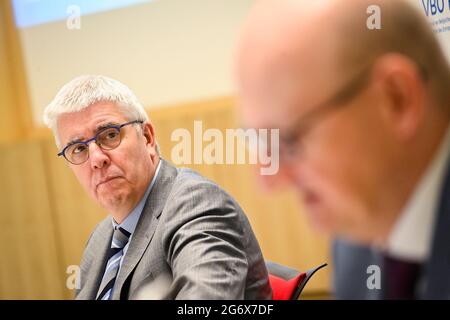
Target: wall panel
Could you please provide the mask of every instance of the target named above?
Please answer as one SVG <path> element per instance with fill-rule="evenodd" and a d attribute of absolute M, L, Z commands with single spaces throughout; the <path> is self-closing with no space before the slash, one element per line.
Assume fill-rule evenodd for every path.
<path fill-rule="evenodd" d="M 0 223 L 2 230 L 0 234 L 0 251 L 2 255 L 0 266 L 0 299 L 54 299 L 63 297 L 64 284 L 61 280 L 64 276 L 59 253 L 59 240 L 56 236 L 56 231 L 50 203 L 51 196 L 46 183 L 47 179 L 44 171 L 43 154 L 38 141 L 32 141 L 0 146 Z"/>
<path fill-rule="evenodd" d="M 9 0 L 0 1 L 0 142 L 16 141 L 24 137 L 32 131 L 31 109 L 26 84 L 26 80 L 22 58 L 22 54 L 18 34 L 14 24 L 11 4 Z"/>

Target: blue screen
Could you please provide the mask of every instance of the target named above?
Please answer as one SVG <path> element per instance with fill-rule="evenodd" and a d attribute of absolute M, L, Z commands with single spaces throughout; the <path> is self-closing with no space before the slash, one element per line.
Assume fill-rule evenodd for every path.
<path fill-rule="evenodd" d="M 16 24 L 20 28 L 32 26 L 44 23 L 68 19 L 69 15 L 68 8 L 74 5 L 79 7 L 81 15 L 85 15 L 120 8 L 152 1 L 150 0 L 13 0 L 13 4 Z"/>

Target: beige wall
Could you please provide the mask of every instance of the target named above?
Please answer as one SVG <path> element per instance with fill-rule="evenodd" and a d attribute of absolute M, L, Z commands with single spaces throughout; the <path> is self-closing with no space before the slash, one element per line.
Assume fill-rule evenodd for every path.
<path fill-rule="evenodd" d="M 239 26 L 254 0 L 229 0 L 223 1 L 201 0 L 163 0 L 112 11 L 81 17 L 81 30 L 67 30 L 65 20 L 19 30 L 23 47 L 35 123 L 41 123 L 42 110 L 62 85 L 74 77 L 84 73 L 97 73 L 112 76 L 127 84 L 136 94 L 145 106 L 160 106 L 232 94 L 233 90 L 231 75 L 232 65 L 232 53 Z"/>
<path fill-rule="evenodd" d="M 10 2 L 6 1 L 0 1 L 0 142 L 15 141 L 25 138 L 32 127 L 31 112 L 27 92 L 25 76 L 23 68 L 22 54 L 17 32 L 14 26 Z"/>

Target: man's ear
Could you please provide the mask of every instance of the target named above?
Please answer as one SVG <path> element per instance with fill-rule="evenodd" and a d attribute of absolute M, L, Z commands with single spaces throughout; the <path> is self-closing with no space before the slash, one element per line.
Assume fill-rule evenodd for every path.
<path fill-rule="evenodd" d="M 156 156 L 157 155 L 156 148 L 156 143 L 155 138 L 154 129 L 151 123 L 149 122 L 145 122 L 147 123 L 144 123 L 142 128 L 144 137 L 146 141 L 146 145 L 149 151 L 152 156 Z"/>
<path fill-rule="evenodd" d="M 417 65 L 407 57 L 400 54 L 386 54 L 377 60 L 374 65 L 373 72 L 374 80 L 380 85 L 381 93 L 383 97 L 383 105 L 381 105 L 383 118 L 387 121 L 388 126 L 393 129 L 394 134 L 402 141 L 407 141 L 414 137 L 424 119 L 425 111 L 425 81 L 421 78 L 420 71 Z"/>

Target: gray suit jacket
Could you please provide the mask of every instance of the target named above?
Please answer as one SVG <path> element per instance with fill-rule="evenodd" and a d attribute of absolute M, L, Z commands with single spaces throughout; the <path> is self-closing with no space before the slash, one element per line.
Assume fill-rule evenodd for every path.
<path fill-rule="evenodd" d="M 384 299 L 384 289 L 383 265 L 381 253 L 364 246 L 358 245 L 342 240 L 336 240 L 333 247 L 334 265 L 334 285 L 336 298 L 341 299 Z M 417 298 L 422 299 L 450 299 L 450 160 L 447 165 L 447 172 L 444 183 L 441 190 L 441 195 L 434 230 L 429 260 L 423 264 L 418 287 Z M 374 265 L 380 266 L 381 278 L 381 289 L 369 289 L 367 285 L 367 279 L 371 275 L 367 273 L 367 266 Z"/>
<path fill-rule="evenodd" d="M 155 297 L 182 299 L 271 299 L 271 291 L 268 280 L 268 274 L 258 242 L 244 213 L 237 203 L 224 191 L 215 184 L 189 169 L 178 169 L 161 159 L 161 168 L 153 188 L 149 195 L 116 279 L 112 299 L 133 299 L 142 288 L 151 286 L 152 282 L 162 276 L 168 276 L 172 280 L 170 291 L 164 295 Z M 81 263 L 81 287 L 76 294 L 76 299 L 95 299 L 105 267 L 107 250 L 111 243 L 113 227 L 109 216 L 96 227 L 88 242 Z"/>

